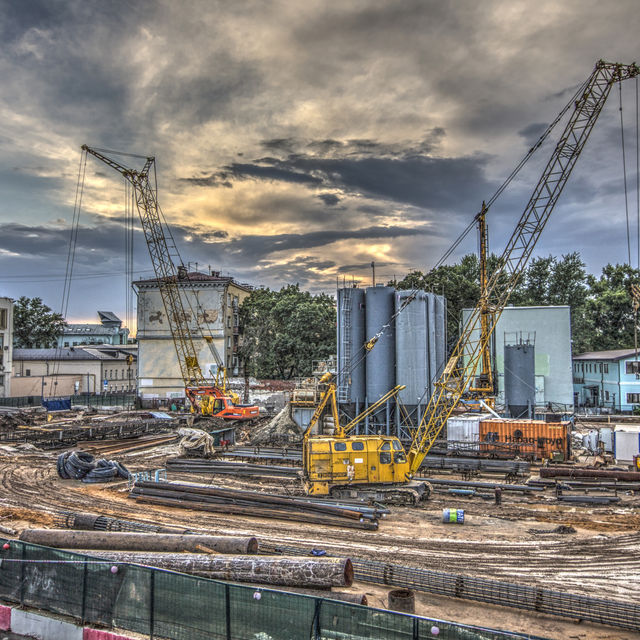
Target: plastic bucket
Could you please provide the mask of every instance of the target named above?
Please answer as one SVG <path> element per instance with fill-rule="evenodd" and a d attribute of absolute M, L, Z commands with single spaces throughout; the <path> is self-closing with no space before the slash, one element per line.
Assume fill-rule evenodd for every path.
<path fill-rule="evenodd" d="M 464 509 L 448 509 L 444 508 L 443 511 L 443 523 L 451 523 L 464 524 Z"/>

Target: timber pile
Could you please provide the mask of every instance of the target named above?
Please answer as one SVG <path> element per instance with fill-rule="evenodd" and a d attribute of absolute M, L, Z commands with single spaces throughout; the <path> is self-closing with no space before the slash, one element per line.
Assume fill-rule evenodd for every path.
<path fill-rule="evenodd" d="M 212 579 L 309 588 L 323 588 L 351 586 L 353 582 L 353 568 L 350 558 L 306 558 L 302 557 L 240 556 L 211 555 L 206 553 L 163 553 L 108 551 L 78 551 L 83 554 L 117 563 L 138 564 L 186 573 Z"/>
<path fill-rule="evenodd" d="M 263 493 L 218 487 L 174 483 L 142 481 L 134 484 L 130 495 L 138 501 L 149 504 L 255 517 L 268 518 L 361 529 L 378 530 L 378 512 L 361 510 L 357 506 L 314 503 L 305 500 Z"/>
<path fill-rule="evenodd" d="M 153 552 L 194 552 L 206 549 L 216 553 L 239 554 L 256 554 L 258 550 L 258 540 L 254 537 L 245 537 L 143 533 L 135 532 L 104 532 L 81 530 L 51 529 L 26 529 L 20 535 L 20 540 L 34 544 L 69 549 L 115 550 Z"/>

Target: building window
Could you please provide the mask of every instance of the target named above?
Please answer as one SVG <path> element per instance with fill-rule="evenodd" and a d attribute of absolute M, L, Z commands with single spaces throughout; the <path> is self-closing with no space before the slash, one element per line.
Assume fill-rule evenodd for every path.
<path fill-rule="evenodd" d="M 603 364 L 601 363 L 598 364 L 599 372 L 602 373 L 603 371 Z"/>
<path fill-rule="evenodd" d="M 626 369 L 626 374 L 636 374 L 640 372 L 640 362 L 638 361 L 628 361 L 625 363 Z"/>
<path fill-rule="evenodd" d="M 628 393 L 626 394 L 627 398 L 627 403 L 630 404 L 636 404 L 640 403 L 640 393 Z"/>
<path fill-rule="evenodd" d="M 30 369 L 26 369 L 25 371 L 25 375 L 28 377 L 31 376 L 31 371 Z"/>
<path fill-rule="evenodd" d="M 605 390 L 605 400 L 608 401 L 609 401 L 610 397 L 610 394 L 608 390 Z"/>
<path fill-rule="evenodd" d="M 609 373 L 609 370 L 608 363 L 604 363 L 606 364 L 603 364 L 604 369 L 604 373 Z"/>
<path fill-rule="evenodd" d="M 7 309 L 0 309 L 0 330 L 8 329 L 7 328 Z"/>
<path fill-rule="evenodd" d="M 0 374 L 0 386 L 4 386 L 4 375 L 2 374 Z"/>

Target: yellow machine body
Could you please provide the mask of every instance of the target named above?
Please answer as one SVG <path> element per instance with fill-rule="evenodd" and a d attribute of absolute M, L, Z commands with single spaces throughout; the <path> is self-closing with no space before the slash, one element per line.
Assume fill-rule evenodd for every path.
<path fill-rule="evenodd" d="M 403 484 L 408 482 L 409 464 L 406 454 L 398 438 L 389 436 L 371 435 L 360 435 L 341 437 L 325 435 L 318 435 L 307 438 L 303 446 L 303 464 L 305 471 L 305 490 L 308 495 L 328 495 L 335 486 L 345 487 L 369 484 Z"/>

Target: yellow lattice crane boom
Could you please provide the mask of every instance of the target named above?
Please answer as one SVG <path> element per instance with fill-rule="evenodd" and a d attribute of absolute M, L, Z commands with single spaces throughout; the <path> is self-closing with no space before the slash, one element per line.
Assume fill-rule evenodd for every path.
<path fill-rule="evenodd" d="M 408 454 L 411 475 L 416 473 L 454 409 L 472 383 L 499 318 L 519 280 L 544 227 L 598 118 L 614 84 L 639 75 L 640 70 L 636 64 L 626 65 L 601 61 L 596 64 L 592 73 L 582 86 L 564 130 L 521 217 L 498 262 L 497 267 L 488 280 L 485 294 L 470 315 L 447 363 L 435 386 L 435 390 L 424 412 L 411 444 Z"/>
<path fill-rule="evenodd" d="M 169 244 L 163 228 L 155 183 L 155 158 L 151 156 L 126 155 L 142 159 L 144 163 L 141 169 L 133 169 L 106 155 L 102 150 L 83 145 L 82 150 L 108 165 L 122 175 L 132 186 L 137 209 L 174 344 L 186 394 L 194 408 L 205 414 L 231 419 L 252 419 L 258 417 L 260 409 L 256 406 L 236 404 L 235 399 L 226 388 L 226 371 L 213 344 L 210 348 L 218 365 L 215 383 L 206 380 L 199 363 L 190 322 L 192 315 L 185 308 L 180 290 L 189 285 L 186 269 L 183 264 L 176 265 L 172 258 Z"/>

